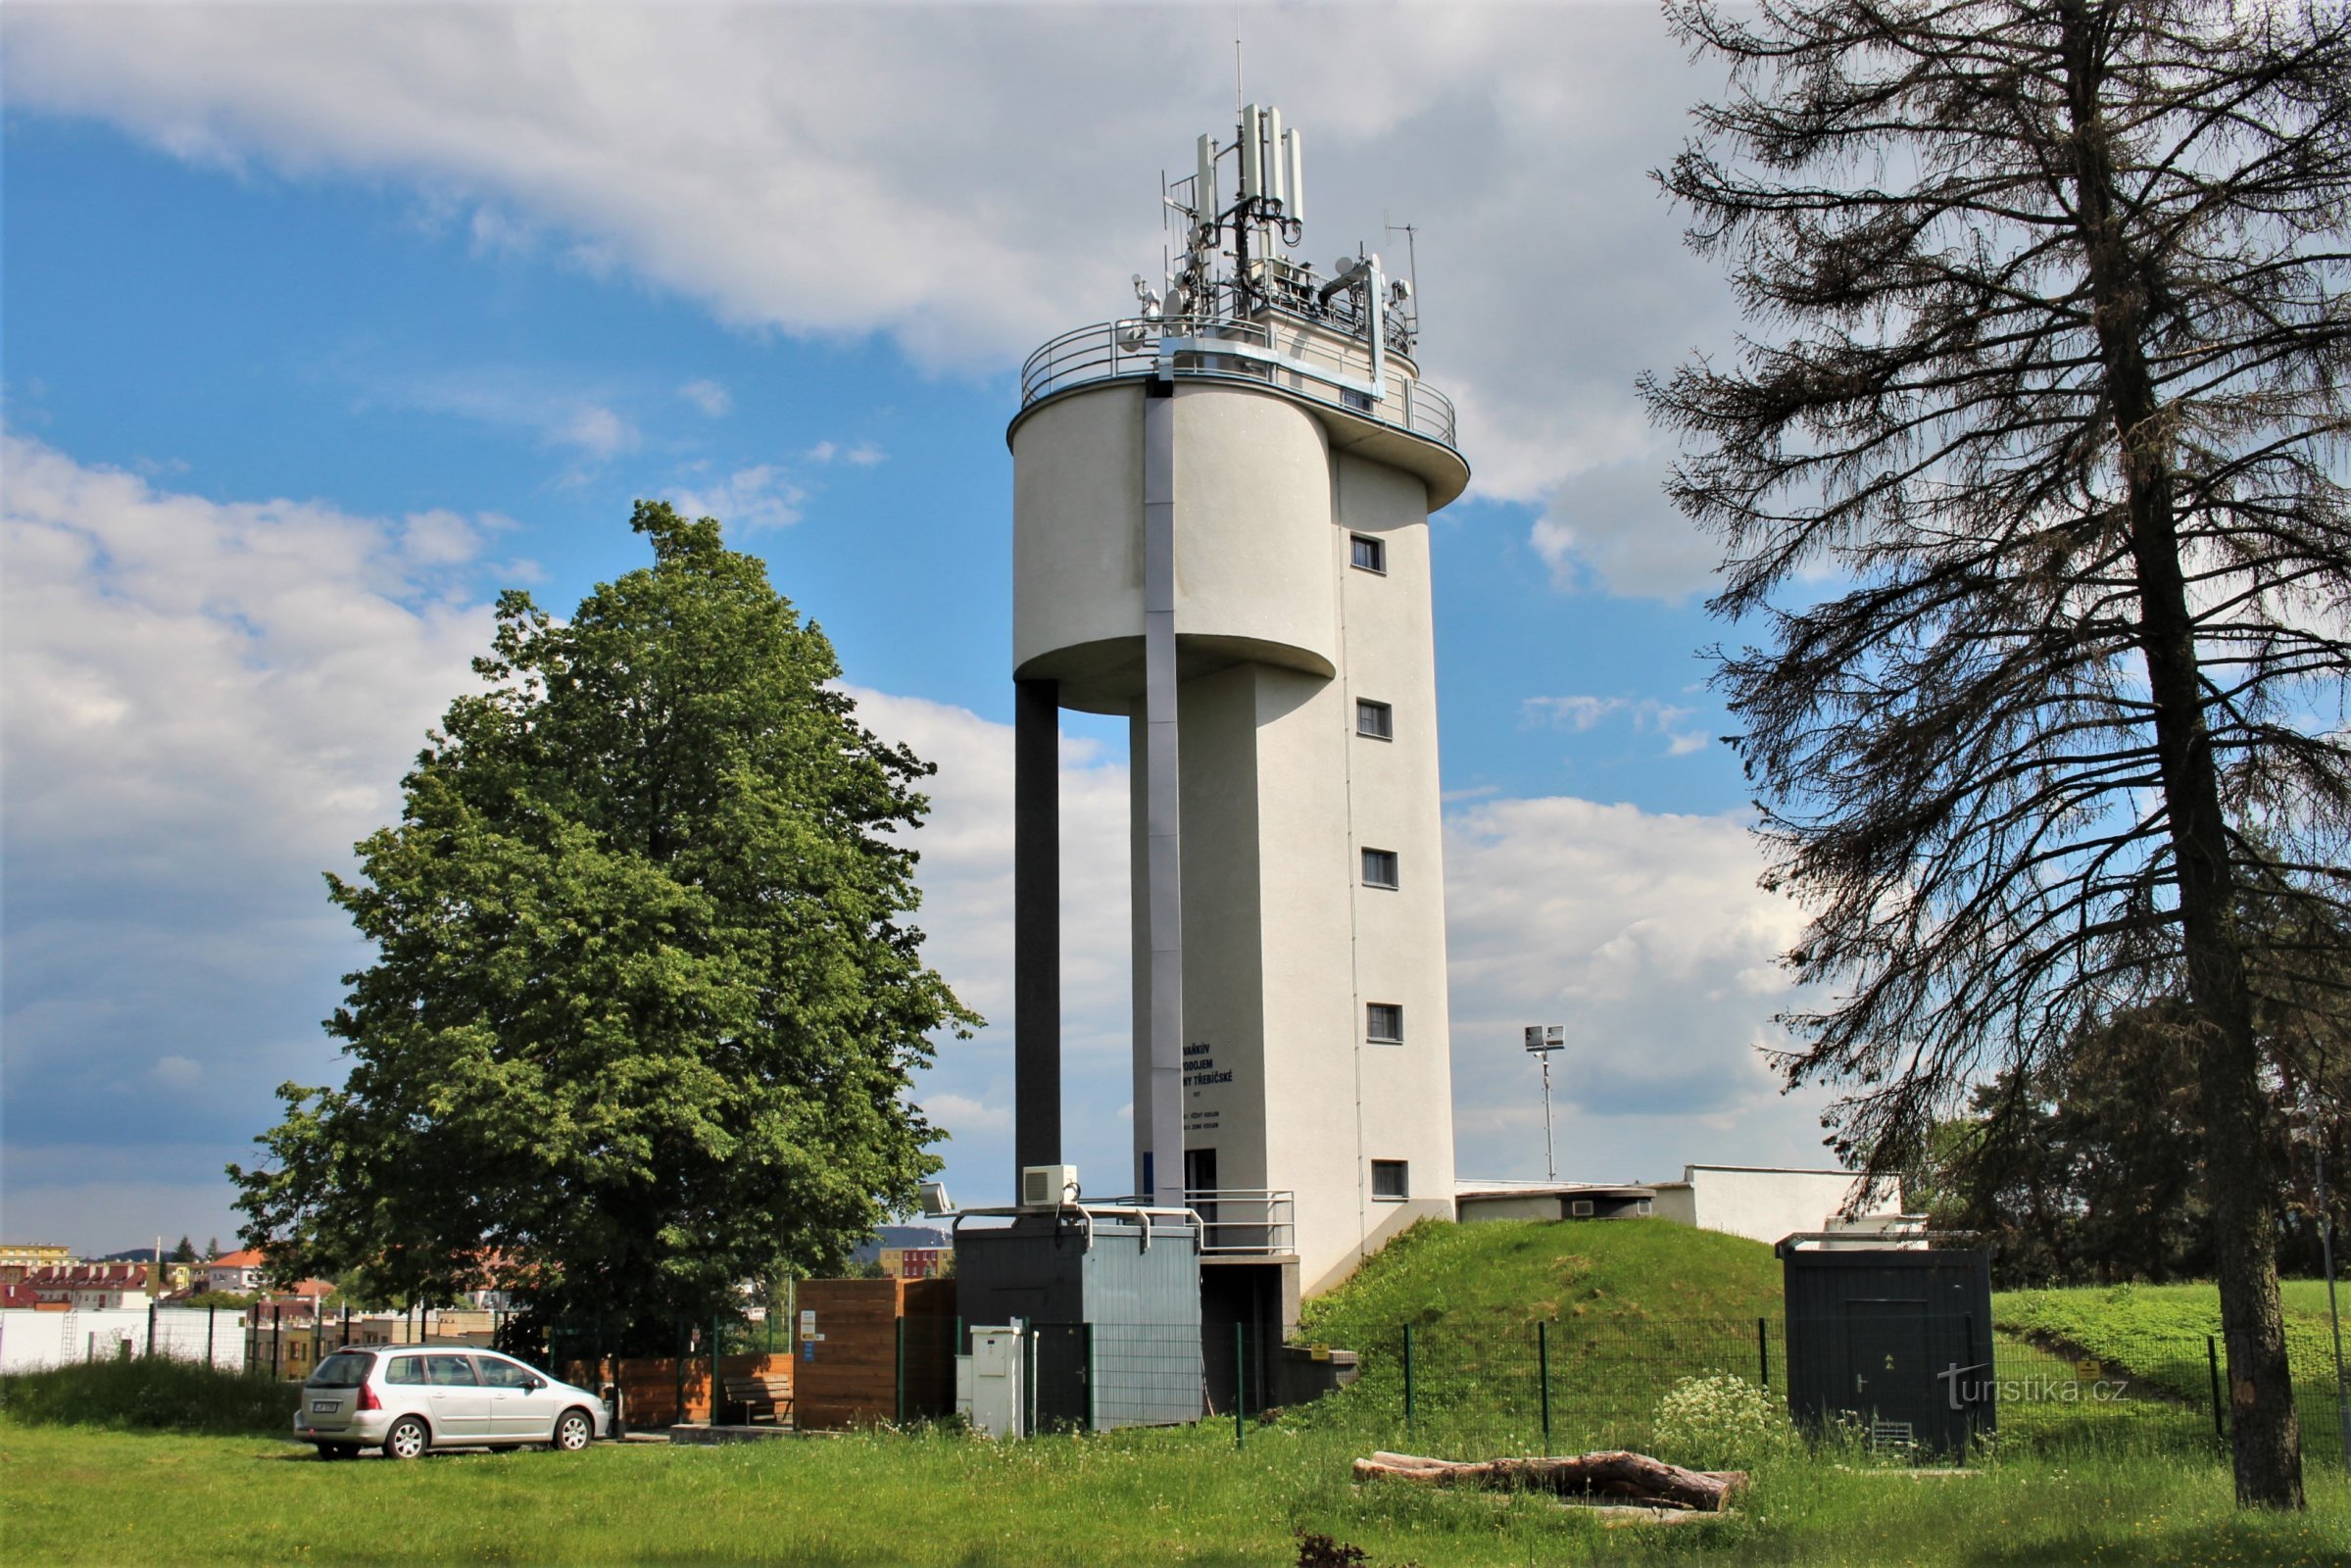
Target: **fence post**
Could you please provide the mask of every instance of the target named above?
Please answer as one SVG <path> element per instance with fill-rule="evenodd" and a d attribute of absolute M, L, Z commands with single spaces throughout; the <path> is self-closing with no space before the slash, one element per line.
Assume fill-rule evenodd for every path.
<path fill-rule="evenodd" d="M 147 1311 L 147 1331 L 145 1356 L 151 1360 L 155 1352 L 155 1342 L 157 1318 L 157 1303 L 151 1299 Z"/>
<path fill-rule="evenodd" d="M 1414 1340 L 1412 1324 L 1405 1323 L 1402 1333 L 1402 1350 L 1404 1416 L 1408 1438 L 1413 1434 L 1415 1421 L 1414 1377 Z"/>
<path fill-rule="evenodd" d="M 1085 1324 L 1085 1354 L 1084 1373 L 1086 1385 L 1086 1429 L 1090 1434 L 1099 1430 L 1099 1410 L 1097 1398 L 1096 1357 L 1097 1344 L 1095 1323 L 1090 1320 Z"/>
<path fill-rule="evenodd" d="M 675 1353 L 673 1359 L 673 1400 L 672 1425 L 684 1424 L 684 1387 L 685 1365 L 689 1336 L 685 1320 L 681 1317 L 674 1320 L 675 1334 Z"/>
<path fill-rule="evenodd" d="M 313 1325 L 312 1365 L 314 1372 L 321 1357 L 323 1331 L 323 1300 L 315 1300 L 313 1311 Z"/>
<path fill-rule="evenodd" d="M 282 1303 L 272 1305 L 272 1335 L 271 1375 L 273 1379 L 282 1381 L 284 1377 Z"/>
<path fill-rule="evenodd" d="M 341 1348 L 348 1348 L 350 1344 L 350 1320 L 351 1310 L 350 1303 L 346 1299 L 341 1310 Z"/>
<path fill-rule="evenodd" d="M 1247 1378 L 1245 1351 L 1246 1324 L 1237 1320 L 1235 1327 L 1235 1394 L 1234 1406 L 1236 1447 L 1239 1451 L 1245 1447 L 1245 1394 Z"/>
<path fill-rule="evenodd" d="M 2213 1414 L 2216 1437 L 2225 1446 L 2228 1442 L 2228 1434 L 2225 1422 L 2221 1387 L 2221 1380 L 2215 1337 L 2207 1335 L 2207 1348 Z"/>
<path fill-rule="evenodd" d="M 1550 1362 L 1547 1341 L 1547 1322 L 1538 1321 L 1539 1371 L 1541 1386 L 1541 1413 L 1543 1455 L 1548 1456 L 1552 1446 L 1552 1419 L 1550 1374 Z"/>
<path fill-rule="evenodd" d="M 207 1347 L 206 1363 L 209 1370 L 215 1363 L 215 1341 L 218 1306 L 214 1302 L 207 1307 Z"/>
<path fill-rule="evenodd" d="M 906 1422 L 906 1319 L 902 1312 L 894 1319 L 895 1327 L 895 1424 L 903 1428 Z"/>
<path fill-rule="evenodd" d="M 714 1314 L 710 1327 L 710 1376 L 708 1390 L 710 1423 L 716 1427 L 720 1413 L 720 1379 L 719 1362 L 722 1341 L 722 1319 Z"/>
<path fill-rule="evenodd" d="M 1770 1388 L 1767 1322 L 1764 1316 L 1758 1316 L 1756 1323 L 1758 1359 L 1760 1386 L 1766 1390 Z"/>

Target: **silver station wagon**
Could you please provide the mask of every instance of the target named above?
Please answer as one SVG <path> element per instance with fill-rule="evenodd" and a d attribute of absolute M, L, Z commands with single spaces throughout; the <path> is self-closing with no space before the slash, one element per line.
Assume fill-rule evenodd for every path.
<path fill-rule="evenodd" d="M 293 1425 L 295 1439 L 315 1443 L 322 1459 L 353 1457 L 365 1447 L 380 1447 L 388 1458 L 416 1459 L 434 1447 L 547 1446 L 573 1452 L 610 1434 L 611 1410 L 597 1395 L 556 1380 L 518 1361 L 493 1352 L 441 1346 L 387 1346 L 345 1348 L 323 1358 L 303 1386 Z"/>

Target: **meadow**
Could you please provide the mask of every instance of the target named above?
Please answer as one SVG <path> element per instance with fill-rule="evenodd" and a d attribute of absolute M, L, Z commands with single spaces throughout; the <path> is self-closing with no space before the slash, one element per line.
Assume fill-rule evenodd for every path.
<path fill-rule="evenodd" d="M 1753 1317 L 1778 1311 L 1777 1274 L 1766 1248 L 1664 1225 L 1428 1227 L 1407 1237 L 1307 1314 L 1304 1338 L 1366 1348 L 1365 1377 L 1353 1390 L 1234 1428 L 1230 1422 L 995 1444 L 939 1428 L 794 1439 L 726 1447 L 607 1443 L 581 1454 L 438 1452 L 417 1463 L 324 1463 L 280 1438 L 293 1396 L 283 1386 L 162 1362 L 103 1364 L 0 1380 L 0 1539 L 12 1563 L 777 1562 L 955 1568 L 1157 1563 L 1445 1568 L 1658 1559 L 1818 1564 L 2337 1564 L 2351 1561 L 2351 1484 L 2330 1459 L 2306 1464 L 2310 1511 L 2290 1516 L 2240 1513 L 2217 1449 L 2188 1418 L 2182 1443 L 2161 1404 L 2068 1412 L 2080 1430 L 2024 1430 L 1972 1456 L 1965 1472 L 1917 1470 L 1839 1439 L 1781 1445 L 1753 1462 L 1753 1485 L 1729 1516 L 1636 1524 L 1544 1497 L 1432 1492 L 1397 1482 L 1352 1483 L 1350 1461 L 1383 1446 L 1472 1456 L 1535 1447 L 1523 1352 L 1538 1322 L 1561 1348 L 1552 1446 L 1560 1452 L 1642 1434 L 1658 1396 L 1718 1348 L 1734 1359 L 1750 1352 Z M 2173 1335 L 2199 1297 L 2141 1290 L 2003 1297 L 2003 1323 L 2051 1325 L 2064 1308 L 2069 1335 Z M 1429 1358 L 1409 1426 L 1401 1402 L 1400 1326 L 1411 1323 Z M 1609 1361 L 1610 1398 L 1594 1398 L 1596 1353 L 1612 1345 L 1652 1348 Z M 2015 1350 L 2065 1374 L 2068 1361 L 2018 1339 Z"/>

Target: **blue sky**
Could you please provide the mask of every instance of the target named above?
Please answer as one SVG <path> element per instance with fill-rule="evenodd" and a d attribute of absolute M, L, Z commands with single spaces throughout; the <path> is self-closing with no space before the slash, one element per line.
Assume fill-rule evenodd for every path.
<path fill-rule="evenodd" d="M 128 30 L 70 10 L 10 10 L 0 303 L 6 403 L 4 956 L 6 1237 L 103 1249 L 233 1229 L 220 1171 L 272 1116 L 271 1086 L 336 1073 L 318 1024 L 360 953 L 320 898 L 318 875 L 396 808 L 400 765 L 458 688 L 500 586 L 525 585 L 555 612 L 645 558 L 625 519 L 637 495 L 711 510 L 833 639 L 871 722 L 941 763 L 924 871 L 934 959 L 995 1024 L 925 1080 L 958 1197 L 995 1197 L 1008 1147 L 1009 461 L 1002 438 L 1027 346 L 1122 309 L 1126 273 L 1156 269 L 1156 172 L 1230 112 L 1229 52 L 1195 11 L 937 11 L 913 30 L 842 9 L 453 13 L 177 11 Z M 1562 1020 L 1590 1053 L 1561 1097 L 1563 1174 L 1661 1180 L 1693 1159 L 1818 1163 L 1817 1098 L 1778 1099 L 1753 1053 L 1786 997 L 1769 961 L 1795 916 L 1754 891 L 1742 789 L 1696 649 L 1725 635 L 1700 610 L 1708 551 L 1653 493 L 1666 452 L 1639 418 L 1632 374 L 1728 337 L 1727 304 L 1641 175 L 1672 153 L 1695 80 L 1645 9 L 1393 13 L 1341 47 L 1316 34 L 1313 9 L 1250 14 L 1253 88 L 1308 128 L 1323 251 L 1419 222 L 1428 378 L 1459 396 L 1477 486 L 1434 524 L 1458 1107 L 1464 1175 L 1540 1175 L 1543 1131 L 1515 1024 Z M 1124 742 L 1117 727 L 1076 719 L 1065 755 L 1073 930 L 1069 969 L 1080 1166 L 1124 1165 Z M 1202 34 L 1172 68 L 1106 98 L 1095 83 L 1141 17 Z M 1075 137 L 1030 113 L 1049 91 L 1091 128 Z"/>

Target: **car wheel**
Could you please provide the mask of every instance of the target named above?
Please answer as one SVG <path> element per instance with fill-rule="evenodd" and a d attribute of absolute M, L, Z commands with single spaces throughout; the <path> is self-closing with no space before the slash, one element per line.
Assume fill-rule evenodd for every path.
<path fill-rule="evenodd" d="M 407 1416 L 395 1422 L 386 1435 L 382 1449 L 387 1457 L 400 1460 L 412 1460 L 421 1457 L 430 1447 L 430 1433 L 424 1421 L 415 1416 Z"/>
<path fill-rule="evenodd" d="M 551 1446 L 559 1451 L 575 1452 L 585 1449 L 593 1439 L 593 1425 L 587 1413 L 577 1408 L 565 1410 L 558 1419 L 554 1428 Z"/>

